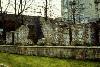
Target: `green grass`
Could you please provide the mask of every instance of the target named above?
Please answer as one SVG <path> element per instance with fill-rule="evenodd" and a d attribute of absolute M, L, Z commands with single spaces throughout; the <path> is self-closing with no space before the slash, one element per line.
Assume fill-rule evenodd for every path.
<path fill-rule="evenodd" d="M 30 56 L 19 55 L 4 53 L 0 53 L 0 65 L 2 63 L 9 66 L 10 67 L 100 67 L 100 62 L 86 61 L 78 60 L 64 59 L 52 58 L 44 57 Z"/>

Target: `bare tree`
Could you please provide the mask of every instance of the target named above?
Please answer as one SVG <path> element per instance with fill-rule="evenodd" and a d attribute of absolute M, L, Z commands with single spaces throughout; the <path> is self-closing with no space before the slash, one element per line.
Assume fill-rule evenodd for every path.
<path fill-rule="evenodd" d="M 69 2 L 69 3 L 71 10 L 70 14 L 71 12 L 71 17 L 73 21 L 74 25 L 76 20 L 75 18 L 76 8 L 76 1 L 74 0 Z"/>
<path fill-rule="evenodd" d="M 100 9 L 99 8 L 100 0 L 96 0 L 94 1 L 95 5 L 95 6 L 97 18 L 99 18 L 99 13 Z"/>
<path fill-rule="evenodd" d="M 24 3 L 25 4 L 22 3 L 23 1 L 21 0 L 20 1 L 19 7 L 20 6 L 18 10 L 18 15 L 21 15 L 24 11 L 29 9 L 32 4 L 34 0 L 31 0 L 33 1 L 30 0 L 26 1 L 28 0 L 24 0 Z M 27 4 L 31 1 L 31 2 L 27 7 Z M 19 13 L 20 8 L 21 7 L 21 11 Z M 25 7 L 22 8 L 23 5 Z M 26 4 L 26 2 L 27 2 L 27 3 Z"/>
<path fill-rule="evenodd" d="M 23 24 L 24 20 L 23 22 L 23 17 L 22 13 L 26 10 L 28 10 L 28 7 L 29 9 L 32 4 L 34 0 L 19 0 L 19 3 L 18 0 L 16 0 L 14 1 L 14 6 L 12 5 L 10 5 L 14 8 L 15 14 L 16 19 L 15 17 L 16 22 L 19 22 L 20 22 L 20 21 L 18 21 L 18 16 L 19 18 L 20 16 L 21 24 Z M 28 3 L 29 5 L 27 5 Z M 31 4 L 29 4 L 29 3 L 30 3 Z"/>
<path fill-rule="evenodd" d="M 46 5 L 45 6 L 45 19 L 47 22 L 47 7 L 48 3 L 47 0 L 45 0 Z"/>

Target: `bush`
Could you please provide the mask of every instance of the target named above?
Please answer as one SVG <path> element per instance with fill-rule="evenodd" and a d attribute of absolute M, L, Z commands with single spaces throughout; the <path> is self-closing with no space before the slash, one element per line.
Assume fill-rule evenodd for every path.
<path fill-rule="evenodd" d="M 57 46 L 57 43 L 52 43 L 51 42 L 52 46 Z"/>
<path fill-rule="evenodd" d="M 0 41 L 0 45 L 3 45 L 5 43 L 2 41 Z"/>
<path fill-rule="evenodd" d="M 93 44 L 91 43 L 86 43 L 86 46 L 93 46 Z"/>
<path fill-rule="evenodd" d="M 20 43 L 17 43 L 14 45 L 20 45 L 20 46 L 24 44 Z"/>
<path fill-rule="evenodd" d="M 37 45 L 41 46 L 44 46 L 46 44 L 43 43 L 41 43 Z"/>
<path fill-rule="evenodd" d="M 82 44 L 77 44 L 79 43 L 75 44 L 75 46 L 82 46 Z"/>

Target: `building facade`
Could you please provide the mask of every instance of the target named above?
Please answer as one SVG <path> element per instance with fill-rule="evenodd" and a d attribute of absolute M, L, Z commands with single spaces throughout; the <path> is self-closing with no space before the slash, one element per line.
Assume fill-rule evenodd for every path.
<path fill-rule="evenodd" d="M 75 15 L 75 19 L 78 20 L 84 21 L 84 23 L 86 19 L 87 20 L 95 18 L 99 18 L 100 16 L 100 10 L 99 12 L 100 7 L 99 9 L 100 4 L 99 0 L 61 0 L 61 11 L 62 17 L 64 21 L 71 20 L 73 19 L 73 13 Z"/>

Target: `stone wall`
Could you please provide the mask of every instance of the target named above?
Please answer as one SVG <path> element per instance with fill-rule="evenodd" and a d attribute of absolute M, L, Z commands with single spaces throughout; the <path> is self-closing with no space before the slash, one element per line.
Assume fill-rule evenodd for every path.
<path fill-rule="evenodd" d="M 37 44 L 40 45 L 41 43 L 45 45 L 52 45 L 56 46 L 54 45 L 59 46 L 70 45 L 70 36 L 71 34 L 69 29 L 71 28 L 72 36 L 71 46 L 72 45 L 81 45 L 79 46 L 84 45 L 90 44 L 92 43 L 92 39 L 93 39 L 91 34 L 93 33 L 94 28 L 91 28 L 91 23 L 87 23 L 86 25 L 86 23 L 72 24 L 67 23 L 59 21 L 56 21 L 52 19 L 47 18 L 49 19 L 46 21 L 45 20 L 43 17 L 39 17 L 39 20 L 41 21 L 38 21 L 40 25 L 41 29 L 43 33 L 43 35 L 44 37 L 40 39 L 39 37 L 38 41 Z M 29 44 L 33 44 L 33 40 L 32 42 L 29 38 L 28 40 L 29 31 L 29 27 L 28 29 L 27 25 L 23 25 L 20 27 L 14 32 L 15 36 L 14 42 L 17 43 Z M 12 32 L 7 32 L 7 43 L 13 42 L 12 41 Z M 34 40 L 33 35 L 34 36 L 38 37 L 37 33 L 36 32 L 35 30 L 34 33 L 34 34 L 32 33 L 33 36 L 32 36 L 29 37 L 32 37 Z M 38 30 L 38 25 L 36 27 Z"/>
<path fill-rule="evenodd" d="M 28 40 L 29 28 L 27 26 L 23 25 L 20 27 L 15 31 L 13 31 L 14 35 L 14 43 L 16 44 L 17 43 L 25 45 L 29 44 L 33 44 L 33 43 L 29 38 Z M 11 39 L 13 38 L 12 34 L 13 36 L 12 32 L 11 30 L 11 32 L 7 32 L 6 35 L 6 43 L 8 44 L 12 43 L 13 40 Z"/>
<path fill-rule="evenodd" d="M 68 58 L 81 59 L 85 60 L 86 59 L 95 60 L 97 60 L 95 59 L 100 60 L 100 47 L 94 46 L 90 47 L 84 46 L 76 46 L 78 47 L 74 46 L 16 46 L 4 45 L 0 45 L 0 51 L 5 52 L 7 52 L 17 54 L 30 55 L 34 56 L 32 55 L 39 56 L 44 56 L 53 57 L 64 58 Z"/>
<path fill-rule="evenodd" d="M 77 43 L 75 44 L 84 44 L 85 45 L 87 43 L 91 43 L 91 36 L 90 38 L 91 34 L 91 33 L 90 29 L 91 31 L 90 25 L 86 24 L 76 24 L 72 26 L 72 38 L 73 36 L 72 40 L 73 38 L 72 42 L 73 44 Z"/>
<path fill-rule="evenodd" d="M 91 43 L 91 29 L 90 24 L 81 23 L 77 24 L 73 24 L 69 25 L 68 23 L 56 21 L 51 22 L 49 19 L 47 22 L 42 18 L 41 20 L 43 35 L 44 33 L 44 38 L 46 41 L 46 43 L 48 43 L 52 45 L 51 43 L 53 43 L 57 45 L 70 45 L 69 40 L 70 42 L 70 36 L 71 34 L 69 32 L 69 26 L 71 28 L 72 36 L 72 45 L 77 45 L 75 44 L 80 45 L 86 45 L 87 43 Z"/>

